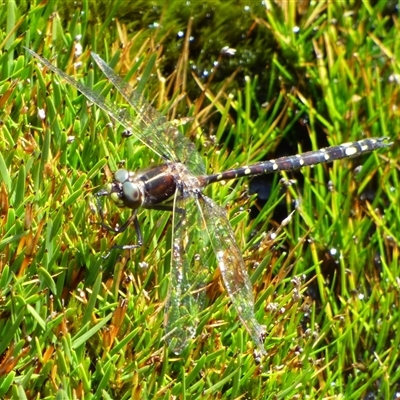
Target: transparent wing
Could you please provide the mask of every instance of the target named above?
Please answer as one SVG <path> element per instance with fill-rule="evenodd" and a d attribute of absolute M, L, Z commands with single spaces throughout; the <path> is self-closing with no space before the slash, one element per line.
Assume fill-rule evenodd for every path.
<path fill-rule="evenodd" d="M 210 254 L 212 254 L 208 236 L 204 228 L 202 219 L 193 197 L 183 198 L 182 194 L 177 192 L 174 202 L 172 250 L 170 279 L 168 296 L 165 311 L 165 326 L 166 338 L 170 348 L 174 353 L 178 354 L 182 352 L 190 339 L 194 337 L 198 323 L 199 313 L 203 308 L 205 297 L 205 287 L 209 276 Z"/>
<path fill-rule="evenodd" d="M 183 162 L 194 175 L 202 175 L 206 173 L 204 162 L 193 143 L 187 138 L 159 112 L 147 102 L 147 100 L 112 70 L 107 63 L 96 54 L 92 52 L 91 55 L 99 67 L 113 85 L 127 101 L 133 109 L 129 111 L 135 114 L 135 131 L 131 133 L 140 138 L 146 143 L 148 143 L 171 160 Z"/>
<path fill-rule="evenodd" d="M 114 104 L 110 102 L 100 94 L 82 84 L 31 50 L 26 48 L 28 52 L 51 70 L 77 89 L 88 99 L 102 109 L 112 118 L 118 122 L 128 130 L 133 136 L 144 144 L 160 157 L 168 161 L 188 163 L 187 165 L 194 174 L 200 175 L 205 173 L 205 168 L 203 160 L 196 150 L 194 144 L 180 133 L 167 119 L 156 110 L 137 92 L 127 83 L 122 80 L 98 55 L 92 53 L 93 57 L 105 75 L 127 101 L 131 104 L 131 109 L 122 110 Z"/>
<path fill-rule="evenodd" d="M 26 49 L 27 51 L 45 65 L 51 70 L 77 89 L 88 99 L 102 109 L 112 118 L 118 122 L 127 129 L 140 141 L 161 157 L 166 158 L 172 161 L 177 161 L 174 151 L 172 149 L 166 148 L 158 143 L 157 133 L 153 134 L 147 130 L 143 136 L 140 131 L 141 123 L 135 120 L 132 115 L 122 110 L 110 102 L 100 94 L 85 86 L 61 70 L 50 63 L 50 62 L 29 49 Z"/>
<path fill-rule="evenodd" d="M 254 309 L 254 299 L 251 282 L 247 273 L 240 249 L 238 247 L 230 224 L 227 218 L 225 210 L 208 197 L 199 194 L 196 200 L 199 209 L 201 210 L 203 223 L 207 230 L 211 243 L 216 256 L 225 287 L 241 321 L 257 345 L 259 351 L 264 355 L 266 354 L 263 343 L 263 339 L 266 331 L 264 326 L 260 325 L 255 318 Z"/>

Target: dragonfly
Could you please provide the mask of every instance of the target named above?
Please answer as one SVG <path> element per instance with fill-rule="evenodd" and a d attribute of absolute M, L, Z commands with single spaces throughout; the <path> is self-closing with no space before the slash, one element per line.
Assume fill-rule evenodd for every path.
<path fill-rule="evenodd" d="M 100 56 L 92 52 L 91 56 L 111 84 L 125 100 L 129 107 L 122 112 L 119 106 L 76 80 L 30 49 L 25 49 L 49 69 L 73 86 L 87 98 L 125 128 L 127 132 L 159 156 L 163 163 L 135 172 L 124 169 L 116 170 L 113 180 L 97 193 L 97 199 L 107 195 L 118 207 L 132 209 L 132 215 L 122 226 L 113 230 L 120 233 L 133 223 L 138 237 L 137 244 L 121 246 L 125 249 L 133 249 L 141 246 L 143 242 L 137 215 L 139 209 L 172 211 L 172 232 L 170 278 L 165 308 L 164 326 L 167 343 L 174 354 L 180 354 L 196 334 L 199 316 L 206 299 L 206 289 L 213 266 L 218 266 L 228 296 L 241 322 L 256 345 L 256 351 L 262 356 L 266 355 L 265 345 L 266 329 L 256 318 L 252 285 L 243 258 L 225 210 L 202 192 L 211 183 L 221 183 L 234 179 L 292 170 L 345 158 L 349 158 L 390 146 L 386 137 L 368 138 L 291 156 L 287 156 L 221 172 L 207 175 L 204 161 L 193 143 L 184 135 L 127 82 L 120 77 Z M 99 201 L 98 208 L 103 223 L 104 217 Z"/>

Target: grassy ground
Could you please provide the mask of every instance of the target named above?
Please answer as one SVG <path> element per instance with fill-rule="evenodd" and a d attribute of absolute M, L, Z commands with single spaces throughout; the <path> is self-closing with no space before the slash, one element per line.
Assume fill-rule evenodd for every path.
<path fill-rule="evenodd" d="M 399 25 L 394 2 L 358 2 L 319 2 L 310 7 L 304 2 L 268 2 L 268 10 L 247 3 L 170 3 L 168 7 L 159 2 L 131 5 L 127 3 L 31 3 L 29 9 L 10 1 L 2 6 L 1 25 L 0 128 L 0 398 L 128 399 L 179 398 L 279 399 L 298 398 L 392 399 L 399 391 L 399 224 L 398 154 L 400 66 Z M 282 191 L 279 174 L 261 182 L 259 197 L 267 188 L 271 193 L 266 202 L 248 194 L 256 189 L 246 180 L 208 188 L 206 193 L 226 208 L 254 284 L 256 318 L 269 329 L 265 344 L 268 355 L 259 365 L 253 357 L 254 346 L 238 319 L 219 281 L 218 271 L 210 271 L 211 287 L 195 339 L 179 357 L 170 353 L 163 340 L 163 308 L 167 292 L 170 256 L 171 214 L 163 212 L 139 212 L 145 245 L 137 251 L 113 252 L 107 260 L 100 257 L 114 244 L 128 244 L 136 240 L 132 229 L 116 237 L 98 228 L 92 194 L 109 179 L 122 160 L 131 169 L 143 168 L 158 161 L 149 149 L 131 140 L 121 140 L 121 129 L 72 88 L 43 69 L 25 53 L 23 46 L 33 49 L 70 74 L 101 90 L 106 83 L 98 70 L 90 66 L 90 49 L 95 50 L 123 76 L 128 74 L 157 108 L 168 108 L 171 121 L 188 115 L 192 119 L 180 127 L 196 144 L 211 172 L 265 159 L 366 137 L 389 136 L 395 144 L 388 150 L 283 176 L 297 181 Z M 108 218 L 112 223 L 125 220 L 130 214 L 109 207 Z M 283 228 L 280 221 L 294 209 L 294 200 L 299 204 L 290 222 Z M 237 49 L 236 55 L 220 55 L 223 46 Z M 74 58 L 81 44 L 83 51 L 78 60 Z"/>

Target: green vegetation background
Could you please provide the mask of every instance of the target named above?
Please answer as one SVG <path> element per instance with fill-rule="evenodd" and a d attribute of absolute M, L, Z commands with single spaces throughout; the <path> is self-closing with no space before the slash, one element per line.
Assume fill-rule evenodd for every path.
<path fill-rule="evenodd" d="M 399 228 L 398 155 L 400 64 L 398 1 L 378 1 L 172 2 L 6 2 L 1 4 L 0 31 L 0 397 L 26 399 L 182 399 L 395 398 L 399 390 Z M 216 271 L 211 271 L 207 306 L 201 314 L 196 337 L 180 357 L 170 353 L 163 340 L 163 308 L 168 287 L 170 214 L 144 211 L 139 214 L 145 243 L 139 251 L 113 252 L 107 260 L 101 257 L 114 244 L 126 244 L 136 240 L 132 229 L 116 237 L 98 228 L 92 194 L 107 181 L 123 159 L 129 169 L 143 168 L 158 161 L 149 150 L 131 140 L 121 140 L 121 129 L 73 89 L 44 69 L 23 50 L 23 45 L 34 50 L 90 86 L 104 87 L 104 78 L 90 63 L 90 49 L 98 52 L 120 75 L 128 76 L 157 108 L 169 110 L 168 114 L 196 144 L 211 171 L 367 137 L 388 136 L 395 144 L 388 150 L 283 176 L 287 185 L 279 185 L 281 174 L 259 182 L 257 187 L 245 180 L 208 188 L 206 193 L 226 208 L 254 284 L 257 319 L 269 328 L 265 344 L 268 355 L 259 365 L 253 356 L 254 346 L 229 303 Z M 108 218 L 114 224 L 125 220 L 129 214 L 109 207 Z M 294 208 L 294 201 L 298 206 L 287 226 L 280 223 Z"/>

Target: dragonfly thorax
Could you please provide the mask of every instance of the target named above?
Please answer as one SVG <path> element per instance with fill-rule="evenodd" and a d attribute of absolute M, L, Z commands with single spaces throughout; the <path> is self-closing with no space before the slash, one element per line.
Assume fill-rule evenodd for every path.
<path fill-rule="evenodd" d="M 127 207 L 133 209 L 137 209 L 142 205 L 143 201 L 143 188 L 140 187 L 140 182 L 136 182 L 132 181 L 132 174 L 128 170 L 120 169 L 115 172 L 113 182 L 107 185 L 106 189 L 112 201 L 119 207 Z"/>

